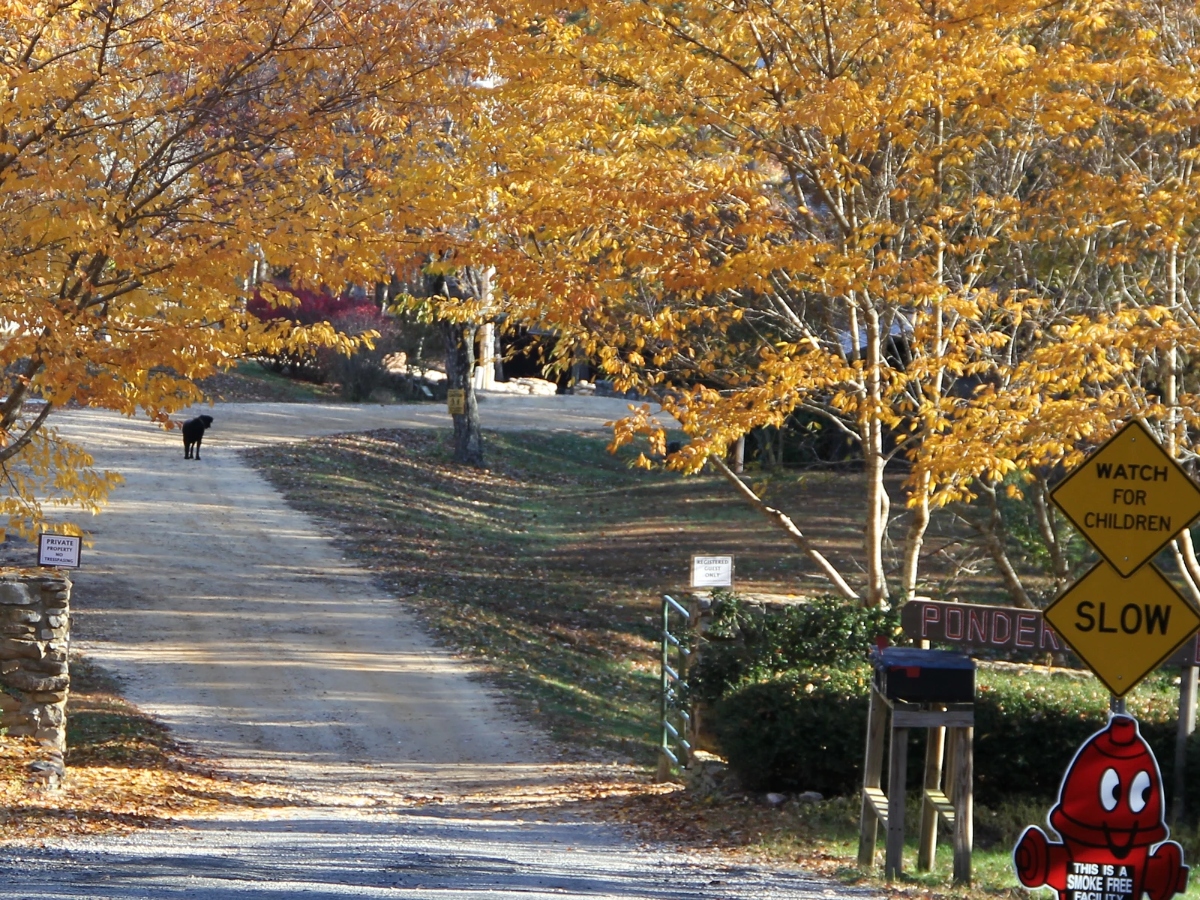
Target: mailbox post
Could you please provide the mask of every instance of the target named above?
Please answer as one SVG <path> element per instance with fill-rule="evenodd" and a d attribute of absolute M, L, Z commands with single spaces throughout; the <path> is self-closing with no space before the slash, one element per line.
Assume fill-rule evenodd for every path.
<path fill-rule="evenodd" d="M 927 729 L 918 868 L 932 869 L 936 847 L 936 832 L 939 818 L 954 829 L 954 882 L 969 885 L 971 878 L 973 787 L 974 663 L 968 656 L 948 651 L 882 648 L 872 656 L 874 672 L 869 710 L 860 821 L 859 866 L 873 868 L 879 825 L 885 829 L 885 878 L 892 879 L 901 874 L 904 838 L 908 730 L 917 726 Z M 889 772 L 886 795 L 881 787 L 885 736 L 888 740 Z"/>

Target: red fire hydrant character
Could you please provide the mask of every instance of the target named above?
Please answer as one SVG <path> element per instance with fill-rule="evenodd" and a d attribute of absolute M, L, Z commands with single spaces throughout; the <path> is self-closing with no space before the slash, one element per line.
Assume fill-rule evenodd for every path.
<path fill-rule="evenodd" d="M 1057 803 L 1049 813 L 1048 822 L 1062 836 L 1062 843 L 1051 843 L 1041 829 L 1032 825 L 1023 832 L 1014 851 L 1015 870 L 1021 883 L 1028 888 L 1047 886 L 1057 891 L 1059 900 L 1139 900 L 1145 892 L 1154 900 L 1166 900 L 1186 889 L 1188 873 L 1179 844 L 1167 840 L 1162 782 L 1158 763 L 1131 716 L 1114 715 L 1106 728 L 1089 737 L 1076 754 L 1063 779 Z"/>

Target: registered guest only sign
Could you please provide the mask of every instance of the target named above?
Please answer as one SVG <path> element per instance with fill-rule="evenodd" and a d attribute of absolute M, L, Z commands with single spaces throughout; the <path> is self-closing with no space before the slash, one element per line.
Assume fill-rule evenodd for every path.
<path fill-rule="evenodd" d="M 1121 697 L 1193 635 L 1200 626 L 1200 615 L 1149 561 L 1200 514 L 1200 490 L 1140 422 L 1133 420 L 1090 456 L 1051 493 L 1054 501 L 1103 559 L 1045 610 L 1045 619 L 1116 696 Z"/>
<path fill-rule="evenodd" d="M 733 583 L 733 556 L 711 556 L 693 555 L 692 560 L 691 586 L 695 588 L 700 587 L 731 587 Z"/>

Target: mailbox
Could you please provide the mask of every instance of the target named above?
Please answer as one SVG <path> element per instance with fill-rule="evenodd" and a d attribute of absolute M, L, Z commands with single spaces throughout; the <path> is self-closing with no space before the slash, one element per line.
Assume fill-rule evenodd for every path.
<path fill-rule="evenodd" d="M 888 699 L 920 703 L 949 703 L 974 702 L 975 664 L 967 655 L 950 651 L 887 647 L 872 652 L 876 688 Z"/>

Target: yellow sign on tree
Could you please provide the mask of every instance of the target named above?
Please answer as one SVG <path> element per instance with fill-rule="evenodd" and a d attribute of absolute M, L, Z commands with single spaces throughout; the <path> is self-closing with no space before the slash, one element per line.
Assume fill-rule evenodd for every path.
<path fill-rule="evenodd" d="M 1045 610 L 1044 617 L 1115 696 L 1122 696 L 1165 660 L 1200 627 L 1200 616 L 1153 565 L 1143 566 L 1126 579 L 1102 560 Z"/>
<path fill-rule="evenodd" d="M 1051 497 L 1079 531 L 1121 576 L 1129 576 L 1162 549 L 1200 513 L 1200 490 L 1139 421 L 1134 419 L 1090 456 L 1054 490 Z"/>

